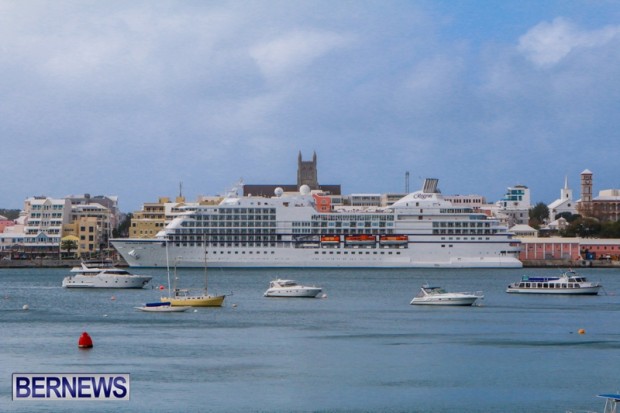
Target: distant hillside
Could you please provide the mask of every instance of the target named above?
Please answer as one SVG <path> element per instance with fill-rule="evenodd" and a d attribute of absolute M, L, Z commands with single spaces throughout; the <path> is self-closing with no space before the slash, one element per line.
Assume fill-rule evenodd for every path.
<path fill-rule="evenodd" d="M 21 210 L 15 209 L 1 209 L 0 207 L 0 215 L 1 215 L 11 220 L 18 218 L 20 211 Z"/>

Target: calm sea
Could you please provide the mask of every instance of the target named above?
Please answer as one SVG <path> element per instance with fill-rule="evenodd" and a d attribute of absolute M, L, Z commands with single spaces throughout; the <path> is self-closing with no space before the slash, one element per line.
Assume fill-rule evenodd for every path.
<path fill-rule="evenodd" d="M 524 274 L 555 274 L 559 270 L 378 270 L 323 269 L 209 270 L 210 291 L 229 294 L 223 308 L 201 308 L 184 313 L 153 314 L 136 311 L 134 307 L 159 298 L 160 292 L 156 287 L 167 284 L 165 270 L 141 270 L 154 276 L 152 287 L 141 290 L 66 290 L 60 286 L 67 269 L 1 269 L 0 274 L 0 411 L 23 412 L 71 411 L 139 412 L 563 412 L 568 409 L 602 411 L 602 404 L 595 394 L 620 390 L 620 270 L 590 269 L 581 273 L 593 281 L 602 281 L 606 291 L 600 295 L 585 297 L 512 295 L 504 292 L 506 285 Z M 11 373 L 63 373 L 131 373 L 131 401 L 81 401 L 11 401 Z M 408 304 L 423 282 L 436 283 L 451 291 L 484 291 L 483 306 L 458 308 L 413 306 Z M 262 296 L 271 279 L 279 277 L 324 286 L 326 299 L 270 299 Z M 203 270 L 179 270 L 182 285 L 200 287 L 205 283 Z M 80 351 L 76 343 L 84 330 L 93 338 L 94 348 Z"/>

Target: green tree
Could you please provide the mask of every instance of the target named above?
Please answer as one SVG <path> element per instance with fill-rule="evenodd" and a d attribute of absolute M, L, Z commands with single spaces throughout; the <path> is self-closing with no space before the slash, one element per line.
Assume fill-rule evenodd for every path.
<path fill-rule="evenodd" d="M 18 209 L 0 209 L 0 215 L 5 216 L 8 220 L 13 220 L 19 217 L 20 210 Z"/>
<path fill-rule="evenodd" d="M 529 225 L 534 228 L 538 229 L 545 221 L 549 215 L 549 209 L 545 203 L 539 201 L 534 207 L 529 210 Z"/>
<path fill-rule="evenodd" d="M 558 214 L 554 217 L 556 220 L 560 218 L 562 218 L 566 219 L 567 222 L 570 223 L 582 217 L 578 214 L 573 214 L 569 212 L 563 212 L 559 214 Z"/>
<path fill-rule="evenodd" d="M 580 217 L 569 224 L 567 228 L 563 232 L 561 235 L 567 237 L 573 237 L 578 236 L 584 238 L 595 237 L 599 237 L 601 232 L 602 228 L 600 221 L 594 218 L 586 218 Z"/>
<path fill-rule="evenodd" d="M 66 239 L 61 241 L 61 250 L 63 250 L 67 251 L 68 255 L 71 255 L 71 251 L 77 249 L 78 245 L 76 241 L 71 239 Z"/>
<path fill-rule="evenodd" d="M 606 222 L 602 223 L 601 228 L 599 235 L 602 238 L 620 238 L 620 221 L 613 222 Z"/>
<path fill-rule="evenodd" d="M 129 229 L 131 225 L 131 220 L 133 216 L 130 212 L 123 217 L 123 218 L 117 227 L 117 228 L 113 229 L 113 238 L 119 238 L 128 237 L 129 235 Z"/>

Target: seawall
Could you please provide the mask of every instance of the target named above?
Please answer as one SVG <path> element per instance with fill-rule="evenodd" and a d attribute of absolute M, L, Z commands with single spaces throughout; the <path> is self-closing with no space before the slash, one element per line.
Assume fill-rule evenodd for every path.
<path fill-rule="evenodd" d="M 547 260 L 522 260 L 524 267 L 533 268 L 620 268 L 620 261 L 604 260 L 570 260 L 551 259 Z"/>

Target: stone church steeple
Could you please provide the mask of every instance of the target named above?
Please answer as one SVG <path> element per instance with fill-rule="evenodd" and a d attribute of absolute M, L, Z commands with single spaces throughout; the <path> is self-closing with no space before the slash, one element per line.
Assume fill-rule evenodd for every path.
<path fill-rule="evenodd" d="M 313 153 L 312 161 L 303 161 L 301 152 L 299 150 L 298 159 L 297 184 L 298 188 L 304 185 L 308 185 L 312 189 L 319 189 L 318 177 L 317 168 L 317 159 L 316 152 Z"/>

